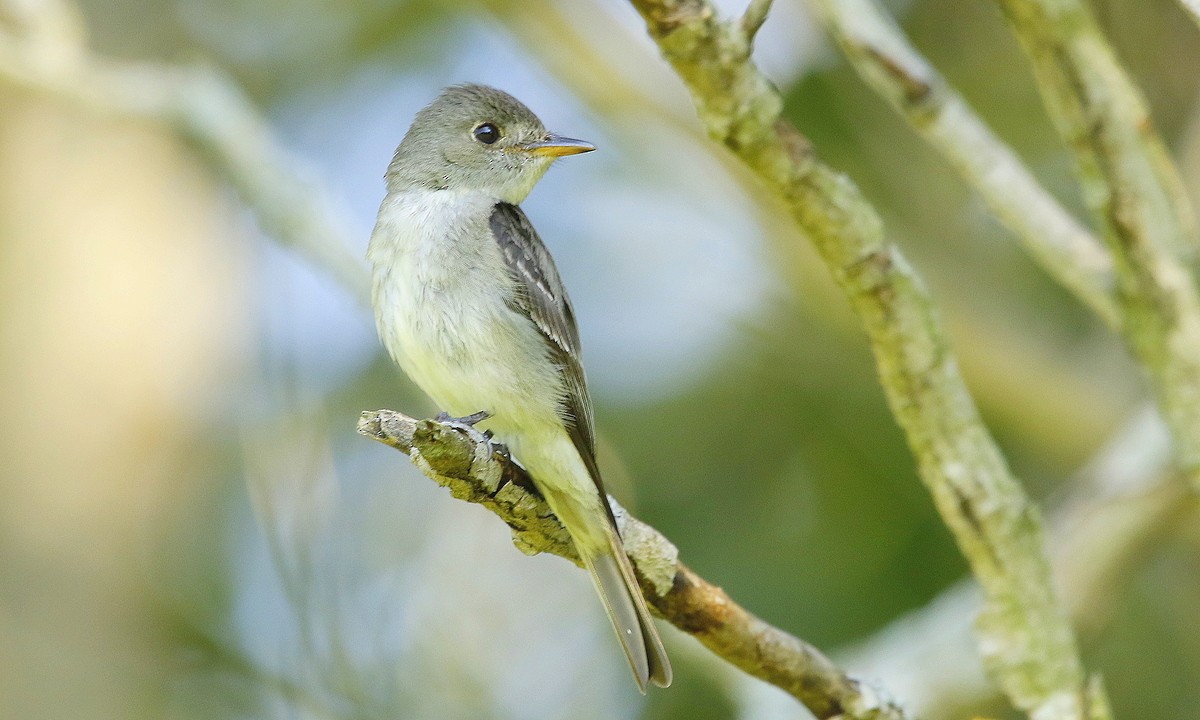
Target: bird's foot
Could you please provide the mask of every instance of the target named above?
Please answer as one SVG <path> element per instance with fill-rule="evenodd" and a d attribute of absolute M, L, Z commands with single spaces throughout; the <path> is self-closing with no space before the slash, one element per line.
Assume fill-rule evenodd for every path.
<path fill-rule="evenodd" d="M 493 416 L 489 411 L 480 411 L 463 417 L 454 417 L 445 412 L 440 413 L 434 418 L 437 422 L 454 426 L 473 428 L 480 422 Z M 481 432 L 489 444 L 490 448 L 494 454 L 498 454 L 501 458 L 511 464 L 513 463 L 512 457 L 507 445 L 494 441 L 492 431 L 486 429 Z"/>
<path fill-rule="evenodd" d="M 472 427 L 493 415 L 488 411 L 484 410 L 462 417 L 453 417 L 445 412 L 440 412 L 435 419 L 438 423 L 457 424 Z"/>

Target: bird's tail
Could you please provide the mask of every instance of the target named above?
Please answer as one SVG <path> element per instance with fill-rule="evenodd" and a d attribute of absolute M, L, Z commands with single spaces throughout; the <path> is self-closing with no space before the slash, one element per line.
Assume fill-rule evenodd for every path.
<path fill-rule="evenodd" d="M 581 556 L 588 569 L 629 662 L 641 692 L 645 693 L 649 681 L 660 687 L 669 687 L 672 677 L 671 667 L 661 640 L 657 632 L 630 565 L 614 529 L 612 533 L 616 545 L 610 551 L 594 554 L 581 550 Z"/>
<path fill-rule="evenodd" d="M 568 529 L 584 564 L 588 570 L 632 669 L 640 690 L 644 693 L 649 683 L 662 687 L 668 687 L 672 678 L 671 666 L 642 594 L 607 505 L 607 497 L 597 500 L 606 504 L 603 510 L 597 508 L 584 510 L 576 505 L 578 501 L 543 486 L 542 491 L 555 513 Z"/>

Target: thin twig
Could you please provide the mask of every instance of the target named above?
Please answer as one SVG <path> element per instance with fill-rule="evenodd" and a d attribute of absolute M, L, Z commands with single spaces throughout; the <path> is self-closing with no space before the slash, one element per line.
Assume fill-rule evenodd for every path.
<path fill-rule="evenodd" d="M 715 585 L 710 584 L 678 560 L 678 549 L 656 530 L 633 517 L 610 498 L 626 546 L 647 601 L 661 616 L 743 671 L 785 690 L 805 705 L 816 717 L 850 720 L 902 720 L 907 717 L 902 710 L 838 668 L 816 648 L 750 614 Z M 413 419 L 390 409 L 363 413 L 358 425 L 359 433 L 408 454 L 419 469 L 460 499 L 483 505 L 511 526 L 515 545 L 528 554 L 548 552 L 579 562 L 569 536 L 534 489 L 524 470 L 496 451 L 483 433 L 462 424 Z"/>
<path fill-rule="evenodd" d="M 741 19 L 741 28 L 746 48 L 752 47 L 755 36 L 765 22 L 769 14 L 773 0 L 750 0 L 748 5 Z"/>
<path fill-rule="evenodd" d="M 664 55 L 688 87 L 708 133 L 742 159 L 770 189 L 787 202 L 797 222 L 814 244 L 866 328 L 891 409 L 905 432 L 924 481 L 983 589 L 984 607 L 976 625 L 988 670 L 1016 705 L 1039 718 L 1089 718 L 1092 703 L 1072 631 L 1055 596 L 1046 557 L 1040 515 L 1012 475 L 982 422 L 960 375 L 926 289 L 896 247 L 885 240 L 879 217 L 849 179 L 819 162 L 806 138 L 780 116 L 783 100 L 750 60 L 739 54 L 740 28 L 720 20 L 708 0 L 632 0 Z"/>
<path fill-rule="evenodd" d="M 902 114 L 919 134 L 940 152 L 980 195 L 995 215 L 1021 240 L 1034 258 L 1054 277 L 1112 327 L 1119 328 L 1121 316 L 1115 293 L 1112 259 L 1102 244 L 1038 183 L 1011 148 L 1004 144 L 909 43 L 901 31 L 873 0 L 813 0 L 819 15 L 861 76 Z"/>
<path fill-rule="evenodd" d="M 1149 375 L 1151 387 L 1172 434 L 1176 461 L 1185 475 L 1200 490 L 1200 296 L 1185 259 L 1193 258 L 1200 244 L 1192 211 L 1180 178 L 1147 111 L 1145 101 L 1121 66 L 1086 7 L 1077 0 L 997 0 L 1030 58 L 1040 92 L 1057 130 L 1075 153 L 1084 199 L 1102 224 L 1115 264 L 1125 335 L 1136 358 Z"/>

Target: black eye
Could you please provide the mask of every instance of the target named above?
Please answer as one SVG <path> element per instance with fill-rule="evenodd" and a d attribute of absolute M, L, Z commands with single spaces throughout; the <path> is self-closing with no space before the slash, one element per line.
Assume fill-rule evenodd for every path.
<path fill-rule="evenodd" d="M 473 130 L 473 134 L 476 139 L 481 142 L 488 145 L 493 144 L 499 139 L 501 134 L 499 129 L 493 123 L 482 123 Z"/>

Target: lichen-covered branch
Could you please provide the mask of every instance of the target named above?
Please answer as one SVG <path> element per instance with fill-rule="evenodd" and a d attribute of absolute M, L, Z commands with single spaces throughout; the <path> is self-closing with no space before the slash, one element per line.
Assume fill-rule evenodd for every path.
<path fill-rule="evenodd" d="M 1077 0 L 998 0 L 1031 61 L 1038 85 L 1055 126 L 1075 155 L 1084 199 L 1102 224 L 1114 260 L 1125 335 L 1137 360 L 1148 374 L 1154 395 L 1172 433 L 1176 461 L 1195 486 L 1200 489 L 1200 296 L 1186 261 L 1195 257 L 1199 244 L 1194 217 L 1183 184 L 1147 111 L 1145 101 L 1118 62 L 1087 8 Z"/>
<path fill-rule="evenodd" d="M 862 78 L 906 118 L 912 127 L 950 162 L 960 175 L 978 192 L 995 215 L 1022 241 L 1030 253 L 1053 277 L 1070 290 L 1111 327 L 1120 327 L 1120 312 L 1115 294 L 1112 260 L 1103 245 L 1039 184 L 1013 151 L 999 139 L 962 98 L 908 42 L 903 33 L 874 0 L 812 0 L 820 16 Z"/>
<path fill-rule="evenodd" d="M 905 712 L 838 668 L 817 649 L 755 617 L 728 597 L 720 587 L 710 584 L 678 560 L 678 549 L 656 530 L 633 517 L 610 498 L 627 550 L 648 603 L 665 619 L 697 639 L 716 654 L 751 675 L 783 689 L 804 704 L 817 718 L 847 720 L 905 720 Z M 451 492 L 454 497 L 488 507 L 512 528 L 515 545 L 528 554 L 547 552 L 579 562 L 570 537 L 540 497 L 523 469 L 499 453 L 479 430 L 457 423 L 414 419 L 390 410 L 364 412 L 358 424 L 359 433 L 408 454 L 420 470 Z"/>
<path fill-rule="evenodd" d="M 1090 718 L 1100 703 L 1093 703 L 1068 621 L 1056 598 L 1046 557 L 1040 515 L 1010 472 L 983 423 L 959 373 L 926 289 L 897 248 L 885 239 L 879 216 L 849 179 L 819 162 L 807 139 L 781 117 L 782 99 L 751 61 L 739 24 L 722 21 L 708 0 L 631 0 L 665 57 L 689 89 L 709 135 L 733 152 L 788 204 L 797 223 L 811 239 L 867 331 L 891 409 L 906 434 L 922 478 L 983 589 L 984 605 L 976 626 L 986 667 L 1014 703 L 1037 718 Z"/>
<path fill-rule="evenodd" d="M 756 34 L 766 20 L 773 0 L 750 0 L 746 10 L 741 19 L 741 26 L 745 41 L 748 45 L 752 45 Z"/>
<path fill-rule="evenodd" d="M 365 305 L 368 299 L 366 266 L 351 249 L 326 193 L 299 160 L 284 149 L 262 117 L 233 81 L 211 66 L 175 66 L 147 63 L 119 62 L 92 55 L 86 46 L 82 22 L 73 6 L 68 3 L 46 0 L 33 4 L 0 3 L 0 21 L 6 14 L 15 15 L 9 23 L 0 23 L 0 81 L 82 106 L 90 111 L 165 124 L 196 148 L 215 174 L 235 189 L 269 236 L 309 257 Z"/>
<path fill-rule="evenodd" d="M 1069 494 L 1049 516 L 1049 545 L 1056 581 L 1075 627 L 1084 641 L 1101 634 L 1132 575 L 1150 552 L 1173 533 L 1196 521 L 1200 505 L 1170 469 L 1169 437 L 1153 407 L 1145 407 L 1072 481 Z M 991 700 L 997 690 L 987 682 L 973 648 L 961 632 L 979 602 L 978 588 L 969 581 L 958 583 L 918 610 L 898 618 L 868 640 L 847 651 L 834 654 L 848 667 L 869 677 L 879 677 L 892 692 L 898 692 L 914 715 L 935 718 L 955 718 Z"/>

